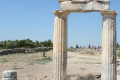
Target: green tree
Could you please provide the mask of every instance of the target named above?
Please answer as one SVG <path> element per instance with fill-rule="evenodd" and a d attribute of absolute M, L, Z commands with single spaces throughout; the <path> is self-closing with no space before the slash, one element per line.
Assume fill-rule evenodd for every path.
<path fill-rule="evenodd" d="M 117 42 L 117 48 L 119 48 L 119 44 Z"/>
<path fill-rule="evenodd" d="M 4 49 L 7 49 L 7 41 L 5 39 L 4 44 Z"/>
<path fill-rule="evenodd" d="M 25 47 L 32 48 L 34 47 L 34 42 L 32 40 L 28 39 L 26 39 L 25 42 Z"/>
<path fill-rule="evenodd" d="M 79 48 L 78 44 L 77 43 L 76 48 Z"/>
<path fill-rule="evenodd" d="M 26 39 L 22 40 L 13 40 L 15 41 L 9 40 L 1 41 L 0 44 L 0 48 L 5 49 L 19 48 L 29 48 L 40 47 L 44 46 L 45 47 L 52 47 L 53 45 L 52 41 L 50 39 L 46 41 L 46 40 L 42 42 L 37 41 L 33 42 L 33 41 L 29 39 Z"/>
<path fill-rule="evenodd" d="M 2 48 L 3 50 L 4 46 L 4 42 L 2 40 L 0 43 L 0 48 Z"/>
<path fill-rule="evenodd" d="M 39 47 L 39 41 L 35 41 L 34 43 L 35 47 Z"/>
<path fill-rule="evenodd" d="M 16 48 L 20 47 L 18 45 L 19 40 L 15 40 L 14 42 L 15 48 Z"/>
<path fill-rule="evenodd" d="M 88 47 L 90 50 L 91 46 L 90 43 Z"/>

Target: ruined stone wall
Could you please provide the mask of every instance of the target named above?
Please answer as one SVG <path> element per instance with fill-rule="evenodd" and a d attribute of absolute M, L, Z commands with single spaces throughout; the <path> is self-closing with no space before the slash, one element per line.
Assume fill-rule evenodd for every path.
<path fill-rule="evenodd" d="M 5 50 L 1 49 L 0 51 L 0 55 L 4 55 L 13 54 L 26 53 L 31 53 L 40 52 L 52 50 L 52 47 L 45 47 L 43 48 L 22 48 L 8 49 L 3 49 Z"/>

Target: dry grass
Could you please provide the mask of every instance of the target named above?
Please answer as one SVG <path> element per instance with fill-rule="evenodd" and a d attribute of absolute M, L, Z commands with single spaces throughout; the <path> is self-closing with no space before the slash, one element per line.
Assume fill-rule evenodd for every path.
<path fill-rule="evenodd" d="M 12 54 L 8 55 L 0 56 L 0 63 L 14 62 L 15 63 L 21 62 L 25 62 L 29 64 L 29 65 L 38 64 L 44 64 L 50 61 L 52 61 L 52 52 L 46 52 L 46 57 L 43 57 L 43 53 L 41 52 L 37 53 L 26 53 L 16 54 Z"/>
<path fill-rule="evenodd" d="M 80 80 L 101 80 L 99 79 L 100 77 L 99 78 L 92 74 L 84 75 L 75 74 L 73 75 L 67 75 L 67 80 L 73 80 L 71 79 Z M 99 76 L 100 76 L 100 75 L 99 74 Z"/>

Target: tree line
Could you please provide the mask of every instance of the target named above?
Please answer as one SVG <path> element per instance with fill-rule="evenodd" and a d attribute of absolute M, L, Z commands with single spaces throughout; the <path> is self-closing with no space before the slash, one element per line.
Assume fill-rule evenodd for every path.
<path fill-rule="evenodd" d="M 43 42 L 35 41 L 35 42 L 29 39 L 26 39 L 22 40 L 15 40 L 11 41 L 13 40 L 9 40 L 1 41 L 0 44 L 0 49 L 7 49 L 20 48 L 30 48 L 43 47 L 53 47 L 53 44 L 51 40 L 49 39 L 50 40 L 41 41 Z"/>
<path fill-rule="evenodd" d="M 120 44 L 118 42 L 117 44 L 117 48 L 120 48 Z"/>
<path fill-rule="evenodd" d="M 89 44 L 90 45 L 86 48 L 93 48 L 91 47 L 99 48 L 101 48 L 101 46 L 97 46 L 97 47 L 96 46 L 92 46 Z M 120 44 L 118 42 L 116 46 L 118 49 L 120 46 Z M 82 46 L 79 47 L 77 43 L 76 45 L 76 48 L 82 48 Z"/>

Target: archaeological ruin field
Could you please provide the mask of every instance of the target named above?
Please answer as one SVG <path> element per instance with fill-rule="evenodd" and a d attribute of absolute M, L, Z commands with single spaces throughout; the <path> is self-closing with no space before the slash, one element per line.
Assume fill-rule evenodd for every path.
<path fill-rule="evenodd" d="M 53 72 L 53 62 L 52 58 L 53 56 L 52 51 L 48 51 L 47 53 L 46 51 L 46 57 L 43 57 L 43 53 L 41 52 L 36 53 L 32 53 L 14 54 L 0 56 L 0 75 L 2 75 L 2 72 L 6 70 L 17 70 L 18 80 L 24 80 L 22 79 L 31 80 L 52 80 Z M 100 80 L 101 70 L 101 50 L 87 49 L 79 49 L 81 50 L 72 51 L 68 51 L 67 66 L 67 80 Z M 119 56 L 117 60 L 118 62 L 117 69 L 118 69 L 117 73 L 119 79 L 120 73 L 120 64 L 119 60 L 120 62 Z M 2 76 L 0 76 L 0 79 L 2 79 Z"/>

